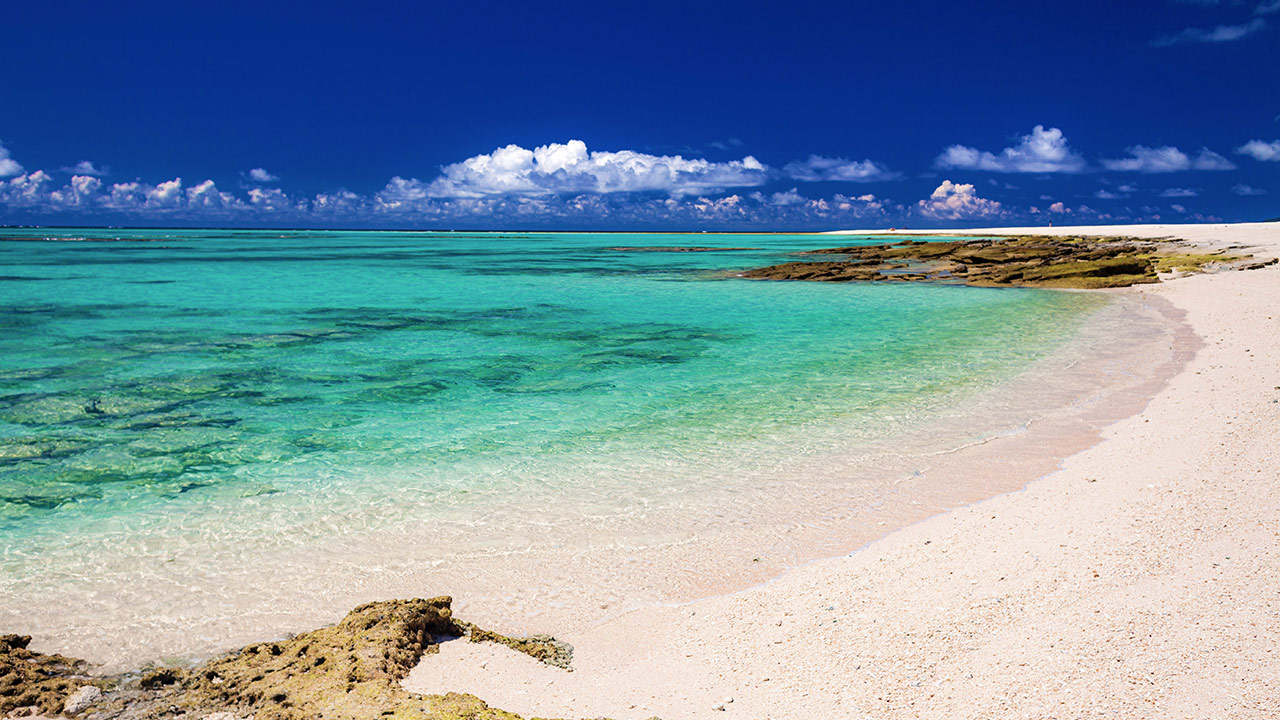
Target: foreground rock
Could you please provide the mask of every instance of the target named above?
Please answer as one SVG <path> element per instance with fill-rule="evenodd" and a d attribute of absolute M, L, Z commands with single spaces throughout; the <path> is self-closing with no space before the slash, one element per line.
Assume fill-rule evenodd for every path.
<path fill-rule="evenodd" d="M 1255 261 L 1248 255 L 1229 255 L 1222 252 L 1190 253 L 1177 251 L 1172 242 L 1119 237 L 1090 238 L 1076 237 L 1019 236 L 999 238 L 964 239 L 942 242 L 901 241 L 893 244 L 834 248 L 805 252 L 800 255 L 843 256 L 836 260 L 791 262 L 747 271 L 740 276 L 755 279 L 833 282 L 862 281 L 923 281 L 984 286 L 1024 286 L 1085 289 L 1118 287 L 1159 282 L 1161 273 L 1188 273 L 1222 269 L 1251 269 L 1271 264 L 1277 260 Z"/>
<path fill-rule="evenodd" d="M 441 696 L 414 695 L 401 688 L 401 681 L 426 653 L 436 652 L 440 642 L 468 636 L 472 642 L 496 642 L 567 670 L 573 649 L 549 637 L 509 638 L 452 618 L 450 597 L 371 603 L 355 608 L 340 623 L 281 641 L 252 645 L 192 668 L 153 668 L 145 672 L 106 678 L 89 676 L 84 662 L 59 656 L 48 656 L 26 650 L 30 637 L 12 635 L 0 636 L 0 714 L 82 717 L 105 720 L 169 718 L 199 720 L 299 720 L 305 719 L 370 720 L 387 717 L 408 720 L 521 720 L 516 715 L 493 709 L 475 697 L 452 693 Z"/>
<path fill-rule="evenodd" d="M 44 655 L 27 650 L 31 636 L 0 635 L 0 713 L 7 714 L 19 708 L 28 708 L 45 715 L 52 715 L 62 712 L 72 697 L 83 698 L 82 688 L 95 686 L 103 681 L 87 676 L 87 667 L 82 661 L 57 655 Z"/>

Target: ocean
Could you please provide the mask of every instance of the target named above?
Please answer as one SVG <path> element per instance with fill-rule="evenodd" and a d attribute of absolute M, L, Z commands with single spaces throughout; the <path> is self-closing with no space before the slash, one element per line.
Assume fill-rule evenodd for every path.
<path fill-rule="evenodd" d="M 43 229 L 0 231 L 0 631 L 36 634 L 37 643 L 108 664 L 200 656 L 260 633 L 299 631 L 304 620 L 334 619 L 356 602 L 390 595 L 455 593 L 479 615 L 522 631 L 590 606 L 597 616 L 651 602 L 680 600 L 739 575 L 755 578 L 815 556 L 812 542 L 856 523 L 942 452 L 1020 431 L 1048 399 L 1045 381 L 1008 395 L 1008 382 L 1053 364 L 1070 369 L 1115 333 L 1082 344 L 1081 334 L 1105 321 L 1152 340 L 1163 326 L 1135 321 L 1111 294 L 908 283 L 776 283 L 737 279 L 736 271 L 794 259 L 794 251 L 883 240 L 801 234 L 703 234 Z M 693 560 L 726 543 L 760 569 Z M 696 252 L 653 251 L 672 246 L 714 248 Z"/>

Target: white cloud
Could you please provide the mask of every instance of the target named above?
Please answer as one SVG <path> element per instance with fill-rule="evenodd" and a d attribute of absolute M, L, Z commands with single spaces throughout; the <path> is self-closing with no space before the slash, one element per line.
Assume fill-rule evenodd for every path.
<path fill-rule="evenodd" d="M 237 209 L 243 207 L 243 202 L 228 192 L 219 191 L 212 180 L 207 180 L 191 188 L 186 191 L 187 207 L 193 209 Z"/>
<path fill-rule="evenodd" d="M 773 193 L 770 197 L 770 202 L 776 205 L 796 205 L 805 202 L 806 198 L 802 196 L 798 193 L 797 188 L 792 187 L 789 191 Z"/>
<path fill-rule="evenodd" d="M 1189 170 L 1227 170 L 1234 169 L 1235 165 L 1221 155 L 1205 148 L 1193 159 L 1176 147 L 1168 146 L 1153 148 L 1141 145 L 1137 145 L 1126 149 L 1131 157 L 1115 159 L 1105 159 L 1101 161 L 1107 169 L 1115 171 L 1152 173 L 1173 172 Z"/>
<path fill-rule="evenodd" d="M 81 207 L 93 204 L 102 185 L 102 181 L 96 177 L 85 175 L 74 175 L 66 187 L 49 192 L 49 201 L 51 205 L 63 207 L 70 206 Z"/>
<path fill-rule="evenodd" d="M 97 168 L 91 161 L 83 160 L 73 166 L 63 167 L 61 170 L 72 174 L 86 176 L 100 176 L 108 174 L 106 168 Z"/>
<path fill-rule="evenodd" d="M 1041 125 L 1036 125 L 1030 134 L 1021 137 L 1019 143 L 996 154 L 957 144 L 946 148 L 934 163 L 940 168 L 982 170 L 999 172 L 1053 173 L 1058 172 L 1069 173 L 1082 172 L 1086 167 L 1086 161 L 1070 148 L 1061 130 L 1057 128 L 1046 129 Z"/>
<path fill-rule="evenodd" d="M 1271 142 L 1256 139 L 1250 141 L 1236 149 L 1236 153 L 1247 155 L 1259 161 L 1280 161 L 1280 140 L 1270 141 Z"/>
<path fill-rule="evenodd" d="M 145 192 L 146 205 L 156 207 L 176 207 L 180 204 L 182 197 L 182 183 L 180 177 L 169 181 L 163 182 Z"/>
<path fill-rule="evenodd" d="M 944 180 L 933 192 L 927 200 L 922 200 L 917 203 L 918 211 L 928 217 L 938 219 L 956 219 L 997 214 L 1001 212 L 1001 204 L 996 201 L 980 198 L 975 192 L 973 184 L 956 184 L 949 180 Z"/>
<path fill-rule="evenodd" d="M 1236 194 L 1242 196 L 1258 196 L 1266 194 L 1266 190 L 1252 187 L 1246 184 L 1241 183 L 1236 185 L 1231 188 L 1231 191 Z"/>
<path fill-rule="evenodd" d="M 1198 170 L 1223 171 L 1236 169 L 1236 165 L 1223 156 L 1206 148 L 1202 148 L 1200 154 L 1193 160 L 1193 169 Z"/>
<path fill-rule="evenodd" d="M 113 209 L 134 209 L 144 205 L 146 198 L 145 192 L 140 182 L 114 183 L 110 189 L 108 197 L 104 199 L 104 204 Z"/>
<path fill-rule="evenodd" d="M 783 169 L 783 173 L 793 180 L 816 182 L 826 181 L 868 182 L 891 179 L 895 176 L 884 166 L 871 160 L 853 161 L 843 158 L 831 158 L 811 154 L 807 160 L 788 163 Z"/>
<path fill-rule="evenodd" d="M 600 193 L 656 191 L 675 196 L 723 191 L 728 188 L 759 186 L 767 180 L 768 169 L 751 156 L 729 162 L 714 162 L 703 159 L 687 159 L 679 155 L 659 156 L 627 150 L 615 152 L 589 152 L 583 141 L 572 140 L 564 144 L 554 143 L 529 150 L 513 144 L 442 168 L 442 174 L 424 188 L 428 196 L 440 198 L 476 198 L 499 195 L 533 196 L 569 193 Z"/>
<path fill-rule="evenodd" d="M 320 193 L 316 195 L 311 204 L 313 213 L 339 216 L 344 215 L 353 215 L 364 210 L 366 204 L 365 198 L 353 192 L 344 189 L 333 193 Z"/>
<path fill-rule="evenodd" d="M 380 207 L 393 210 L 420 205 L 430 197 L 427 186 L 417 179 L 407 179 L 396 176 L 389 180 L 387 186 L 381 191 L 375 195 L 375 201 Z"/>
<path fill-rule="evenodd" d="M 738 218 L 745 218 L 747 209 L 744 205 L 742 197 L 735 194 L 723 198 L 711 199 L 704 197 L 699 197 L 690 204 L 695 214 L 703 218 L 720 220 Z"/>
<path fill-rule="evenodd" d="M 1100 189 L 1094 193 L 1096 198 L 1105 200 L 1122 198 L 1126 196 L 1111 192 L 1105 189 Z"/>
<path fill-rule="evenodd" d="M 255 182 L 268 183 L 278 181 L 280 178 L 264 169 L 264 168 L 259 167 L 251 169 L 248 173 L 249 178 Z"/>
<path fill-rule="evenodd" d="M 23 166 L 11 158 L 8 150 L 0 142 L 0 178 L 21 174 L 23 171 Z"/>
<path fill-rule="evenodd" d="M 1198 192 L 1195 190 L 1187 188 L 1174 187 L 1163 190 L 1159 194 L 1160 197 L 1172 198 L 1175 197 L 1193 197 L 1198 196 Z"/>
<path fill-rule="evenodd" d="M 1264 2 L 1258 5 L 1255 9 L 1255 14 L 1258 15 L 1270 14 L 1280 12 L 1280 0 L 1272 0 L 1269 2 Z"/>
<path fill-rule="evenodd" d="M 1255 18 L 1246 23 L 1235 25 L 1220 25 L 1211 29 L 1187 28 L 1176 34 L 1163 36 L 1152 41 L 1152 45 L 1160 47 L 1169 46 L 1184 43 L 1216 43 L 1236 41 L 1265 29 L 1268 25 L 1262 18 Z"/>
<path fill-rule="evenodd" d="M 273 212 L 294 209 L 294 203 L 281 189 L 277 188 L 264 189 L 255 187 L 248 190 L 249 200 L 252 206 L 258 209 Z"/>
<path fill-rule="evenodd" d="M 1049 206 L 1048 210 L 1052 213 L 1063 214 L 1070 211 L 1065 207 L 1064 203 L 1059 201 L 1054 203 Z"/>
<path fill-rule="evenodd" d="M 51 182 L 50 176 L 42 170 L 37 170 L 31 173 L 19 175 L 6 182 L 0 182 L 0 196 L 8 205 L 29 207 L 41 205 L 47 198 L 49 186 Z"/>
<path fill-rule="evenodd" d="M 76 194 L 82 196 L 89 196 L 97 193 L 102 186 L 102 181 L 96 177 L 76 175 L 72 177 L 70 185 Z"/>
<path fill-rule="evenodd" d="M 1183 205 L 1177 204 L 1171 204 L 1170 208 L 1179 213 L 1186 214 L 1187 210 Z"/>
<path fill-rule="evenodd" d="M 854 212 L 860 214 L 876 213 L 885 209 L 886 204 L 873 194 L 866 194 L 859 196 L 846 196 L 837 193 L 833 198 L 833 205 L 837 210 Z"/>

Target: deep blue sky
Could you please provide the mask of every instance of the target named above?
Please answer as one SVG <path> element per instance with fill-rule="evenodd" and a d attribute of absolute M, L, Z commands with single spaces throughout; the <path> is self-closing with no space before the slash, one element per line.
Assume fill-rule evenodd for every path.
<path fill-rule="evenodd" d="M 521 3 L 380 4 L 6 3 L 0 11 L 6 49 L 0 71 L 0 222 L 437 227 L 756 227 L 764 229 L 1088 221 L 1263 219 L 1280 215 L 1280 1 L 1160 2 L 996 3 Z M 443 168 L 512 144 L 528 149 L 581 139 L 588 152 L 620 153 L 560 170 L 511 155 L 522 167 Z M 1001 152 L 1034 134 L 1060 151 L 1054 157 Z M 958 145 L 973 150 L 939 161 L 946 148 Z"/>

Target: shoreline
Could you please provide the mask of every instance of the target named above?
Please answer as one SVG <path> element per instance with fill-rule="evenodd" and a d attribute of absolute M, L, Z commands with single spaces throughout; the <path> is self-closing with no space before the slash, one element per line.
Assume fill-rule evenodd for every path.
<path fill-rule="evenodd" d="M 1244 273 L 1221 273 L 1113 292 L 1132 298 L 1146 296 L 1185 317 L 1166 375 L 1145 380 L 1157 388 L 1128 396 L 1129 410 L 1094 424 L 1082 447 L 1063 446 L 1050 432 L 1051 452 L 1038 449 L 1022 460 L 1048 468 L 1032 474 L 1004 466 L 1006 443 L 1027 437 L 996 436 L 959 450 L 987 451 L 948 470 L 957 477 L 1015 476 L 973 499 L 925 510 L 922 518 L 898 523 L 844 554 L 804 561 L 751 586 L 693 600 L 630 609 L 556 636 L 578 647 L 572 675 L 499 647 L 446 641 L 438 654 L 424 657 L 405 683 L 411 691 L 473 693 L 497 708 L 528 715 L 690 718 L 711 717 L 811 717 L 816 709 L 892 717 L 1086 716 L 1104 711 L 1161 718 L 1176 710 L 1198 718 L 1208 706 L 1221 717 L 1257 717 L 1277 694 L 1277 666 L 1268 644 L 1279 640 L 1280 614 L 1265 594 L 1278 574 L 1265 560 L 1280 549 L 1264 521 L 1280 508 L 1280 492 L 1265 486 L 1223 487 L 1199 477 L 1144 483 L 1151 472 L 1209 465 L 1217 430 L 1204 417 L 1244 401 L 1255 422 L 1229 429 L 1244 460 L 1274 460 L 1280 409 L 1265 391 L 1280 399 L 1280 332 L 1249 335 L 1238 315 L 1257 325 L 1280 317 L 1279 277 L 1276 266 Z M 1143 642 L 1138 625 L 1152 638 L 1171 627 L 1197 639 L 1203 634 L 1166 618 L 1188 605 L 1135 558 L 1156 555 L 1160 571 L 1176 564 L 1168 556 L 1187 529 L 1159 514 L 1123 513 L 1121 506 L 1173 502 L 1175 511 L 1194 504 L 1195 482 L 1238 500 L 1258 498 L 1254 507 L 1201 507 L 1205 526 L 1231 533 L 1238 514 L 1258 517 L 1258 529 L 1243 523 L 1239 529 L 1259 544 L 1223 558 L 1247 559 L 1225 595 L 1243 606 L 1224 606 L 1221 594 L 1188 591 L 1192 601 L 1247 620 L 1215 629 L 1252 628 L 1252 639 L 1228 632 L 1235 649 L 1200 653 L 1212 661 L 1243 663 L 1242 646 L 1256 649 L 1255 676 L 1233 676 L 1223 663 L 1210 681 L 1226 677 L 1245 689 L 1229 704 L 1217 703 L 1201 676 L 1192 693 L 1156 683 L 1151 654 L 1098 655 L 1098 643 Z M 1243 350 L 1267 372 L 1249 374 L 1220 355 Z M 1194 649 L 1180 636 L 1153 649 L 1185 655 Z M 1162 532 L 1156 543 L 1124 535 L 1133 525 Z M 1119 604 L 1086 612 L 1099 591 Z M 1185 589 L 1206 569 L 1180 567 Z M 1095 664 L 1092 676 L 1079 668 L 1100 658 L 1117 664 Z M 1262 246 L 1274 257 L 1280 250 L 1275 237 Z M 1134 598 L 1134 581 L 1155 585 Z M 1230 297 L 1233 291 L 1256 302 L 1243 306 Z M 1057 645 L 1045 639 L 1049 628 L 1059 635 Z M 1058 700 L 1062 712 L 1044 710 Z"/>
<path fill-rule="evenodd" d="M 994 386 L 966 392 L 944 404 L 946 412 L 928 422 L 911 422 L 916 449 L 896 456 L 891 448 L 854 448 L 851 454 L 779 459 L 774 489 L 761 487 L 750 496 L 775 497 L 774 507 L 753 509 L 748 517 L 702 530 L 670 529 L 684 534 L 674 540 L 640 545 L 642 527 L 611 531 L 607 543 L 494 552 L 447 545 L 456 556 L 446 567 L 432 561 L 412 534 L 380 533 L 316 551 L 327 593 L 308 599 L 304 585 L 281 573 L 260 595 L 276 599 L 274 611 L 264 615 L 257 606 L 239 603 L 215 623 L 200 620 L 217 608 L 188 607 L 157 619 L 150 633 L 130 638 L 128 647 L 112 647 L 119 635 L 104 624 L 76 620 L 60 641 L 33 626 L 8 628 L 35 636 L 34 650 L 62 652 L 102 664 L 104 671 L 125 671 L 147 660 L 186 663 L 245 644 L 329 623 L 354 606 L 371 600 L 452 594 L 458 614 L 510 635 L 552 633 L 560 637 L 586 631 L 637 611 L 745 591 L 795 569 L 853 551 L 895 529 L 1025 484 L 1026 479 L 1053 471 L 1067 452 L 1096 443 L 1098 427 L 1130 412 L 1128 405 L 1146 400 L 1150 391 L 1127 386 L 1145 370 L 1133 364 L 1164 351 L 1165 334 L 1175 321 L 1166 309 L 1144 309 L 1122 297 L 1096 309 L 1062 345 L 1028 368 Z M 1095 323 L 1127 328 L 1136 335 L 1108 356 L 1080 349 Z M 1001 466 L 1006 477 L 995 485 L 970 479 L 974 467 Z M 1094 327 L 1088 343 L 1101 347 L 1107 334 Z M 968 437 L 956 431 L 972 421 L 983 432 Z M 822 478 L 801 488 L 795 480 L 808 473 Z M 402 548 L 397 559 L 376 552 L 379 547 Z M 174 651 L 174 632 L 186 632 L 183 649 Z M 1161 383 L 1169 371 L 1160 371 L 1146 381 Z M 870 483 L 860 475 L 874 470 L 879 477 Z M 375 557 L 372 567 L 360 564 L 360 557 Z M 1150 336 L 1136 337 L 1138 322 Z"/>
<path fill-rule="evenodd" d="M 1202 346 L 1144 407 L 1102 429 L 1102 441 L 1067 457 L 1060 469 L 984 500 L 903 527 L 847 556 L 817 561 L 745 591 L 675 606 L 635 612 L 563 638 L 578 648 L 573 675 L 557 674 L 489 648 L 453 644 L 423 661 L 405 684 L 410 690 L 435 691 L 441 682 L 519 714 L 586 715 L 606 713 L 618 718 L 809 717 L 817 710 L 891 717 L 1084 717 L 1114 713 L 1135 717 L 1265 717 L 1280 711 L 1279 604 L 1266 589 L 1275 586 L 1280 545 L 1272 526 L 1280 503 L 1275 474 L 1280 419 L 1280 270 L 1271 268 L 1205 275 L 1118 292 L 1153 294 L 1182 309 Z M 1212 247 L 1249 247 L 1273 258 L 1280 253 L 1280 229 L 1271 224 L 1256 232 L 1195 239 Z"/>

